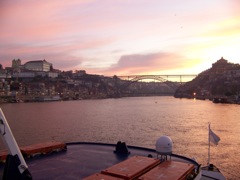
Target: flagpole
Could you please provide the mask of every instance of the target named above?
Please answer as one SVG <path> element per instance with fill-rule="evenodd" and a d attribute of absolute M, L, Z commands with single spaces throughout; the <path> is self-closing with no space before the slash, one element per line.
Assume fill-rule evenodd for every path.
<path fill-rule="evenodd" d="M 209 123 L 208 136 L 208 166 L 210 162 L 210 123 Z"/>

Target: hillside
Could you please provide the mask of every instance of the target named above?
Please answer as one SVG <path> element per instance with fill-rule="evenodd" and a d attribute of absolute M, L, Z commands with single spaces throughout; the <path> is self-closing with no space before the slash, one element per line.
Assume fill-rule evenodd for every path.
<path fill-rule="evenodd" d="M 219 98 L 238 99 L 240 94 L 240 65 L 238 64 L 234 64 L 229 62 L 223 58 L 220 59 L 216 61 L 218 62 L 213 63 L 211 68 L 200 73 L 196 78 L 191 81 L 186 83 L 178 88 L 176 91 L 174 96 L 177 98 L 196 98 L 203 99 L 207 98 L 210 99 L 215 98 Z"/>

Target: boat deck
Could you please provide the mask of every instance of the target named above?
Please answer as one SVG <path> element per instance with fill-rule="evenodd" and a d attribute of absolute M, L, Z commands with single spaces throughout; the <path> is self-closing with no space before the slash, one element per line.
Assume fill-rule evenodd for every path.
<path fill-rule="evenodd" d="M 128 146 L 129 153 L 125 154 L 119 153 L 115 153 L 116 144 L 88 143 L 67 143 L 67 151 L 55 152 L 42 155 L 39 154 L 35 156 L 30 158 L 25 158 L 30 172 L 34 180 L 61 179 L 82 179 L 94 174 L 99 173 L 104 170 L 118 163 L 131 157 L 138 156 L 158 158 L 156 152 L 152 149 L 136 147 L 132 146 Z M 172 154 L 171 159 L 176 160 L 180 162 L 185 162 L 193 164 L 197 168 L 198 164 L 193 160 L 180 156 Z M 2 176 L 4 166 L 3 162 L 0 166 L 0 176 Z"/>

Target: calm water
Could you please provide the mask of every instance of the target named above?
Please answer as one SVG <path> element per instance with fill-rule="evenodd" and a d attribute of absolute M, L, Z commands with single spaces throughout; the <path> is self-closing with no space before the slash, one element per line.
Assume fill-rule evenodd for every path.
<path fill-rule="evenodd" d="M 125 141 L 127 144 L 154 148 L 156 139 L 163 135 L 167 135 L 171 137 L 174 143 L 173 152 L 195 158 L 200 163 L 204 165 L 207 163 L 208 143 L 208 122 L 211 122 L 211 126 L 213 131 L 220 136 L 221 140 L 218 146 L 211 146 L 211 162 L 221 168 L 224 175 L 231 179 L 240 179 L 240 168 L 239 164 L 240 160 L 240 106 L 227 104 L 215 104 L 209 101 L 192 100 L 184 99 L 176 99 L 172 97 L 139 97 L 135 98 L 108 99 L 100 100 L 87 100 L 75 101 L 36 103 L 0 104 L 0 106 L 4 112 L 19 145 L 22 146 L 42 142 L 55 140 L 68 142 L 75 141 L 86 141 L 116 143 L 118 140 Z M 2 142 L 0 148 L 3 149 Z"/>

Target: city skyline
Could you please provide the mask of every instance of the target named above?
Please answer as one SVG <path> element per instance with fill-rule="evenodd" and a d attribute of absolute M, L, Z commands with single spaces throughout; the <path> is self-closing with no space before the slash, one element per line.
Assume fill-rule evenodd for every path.
<path fill-rule="evenodd" d="M 167 1 L 139 1 L 135 0 L 130 2 L 126 1 L 97 1 L 89 0 L 81 1 L 77 0 L 69 1 L 37 1 L 33 0 L 29 1 L 23 0 L 18 2 L 11 0 L 0 2 L 0 63 L 5 67 L 11 66 L 11 60 L 20 58 L 23 64 L 28 61 L 45 59 L 49 62 L 53 64 L 54 68 L 64 70 L 85 70 L 89 73 L 106 75 L 147 74 L 197 74 L 211 67 L 212 64 L 222 57 L 233 63 L 239 63 L 240 54 L 239 49 L 240 32 L 238 30 L 240 27 L 239 21 L 240 15 L 240 2 L 236 0 L 193 1 L 189 0 L 182 2 L 178 2 L 173 0 Z"/>

